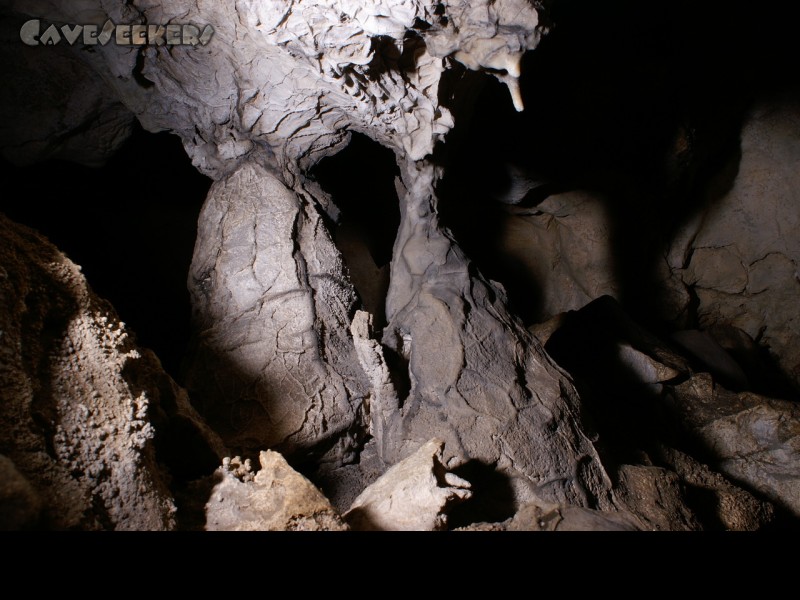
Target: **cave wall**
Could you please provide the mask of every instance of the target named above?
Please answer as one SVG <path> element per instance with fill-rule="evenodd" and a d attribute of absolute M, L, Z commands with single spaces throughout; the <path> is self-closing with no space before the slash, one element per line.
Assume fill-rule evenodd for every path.
<path fill-rule="evenodd" d="M 562 13 L 522 0 L 452 0 L 436 4 L 395 0 L 369 5 L 345 1 L 267 3 L 193 1 L 120 3 L 89 0 L 73 5 L 44 1 L 9 3 L 2 24 L 4 53 L 21 56 L 0 102 L 5 113 L 20 115 L 2 129 L 3 156 L 21 164 L 56 157 L 96 166 L 118 150 L 135 118 L 148 132 L 167 131 L 178 135 L 195 168 L 214 180 L 201 213 L 188 285 L 192 300 L 193 337 L 182 379 L 195 406 L 233 452 L 253 457 L 266 448 L 278 449 L 322 481 L 347 472 L 360 490 L 376 473 L 407 458 L 434 437 L 443 440 L 442 464 L 465 476 L 495 478 L 503 518 L 530 502 L 536 515 L 573 508 L 622 512 L 625 527 L 700 528 L 683 488 L 691 478 L 666 447 L 641 459 L 610 460 L 597 433 L 575 373 L 553 360 L 543 345 L 567 311 L 577 311 L 602 295 L 614 296 L 662 335 L 723 326 L 749 348 L 759 348 L 789 382 L 778 393 L 792 397 L 798 384 L 797 323 L 787 307 L 798 293 L 794 180 L 796 105 L 789 97 L 749 103 L 740 97 L 719 138 L 680 119 L 692 112 L 670 114 L 668 126 L 644 130 L 657 133 L 645 155 L 662 166 L 651 171 L 643 158 L 624 163 L 640 149 L 625 136 L 640 123 L 611 111 L 610 125 L 622 151 L 620 164 L 602 157 L 604 144 L 593 146 L 574 134 L 602 113 L 582 113 L 551 157 L 534 142 L 553 94 L 537 93 L 535 76 L 521 80 L 526 52 L 538 46 L 553 19 L 577 5 L 564 0 Z M 394 183 L 400 220 L 388 266 L 353 260 L 358 235 L 344 229 L 339 205 L 314 176 L 314 167 L 347 145 L 355 132 L 391 150 L 400 174 Z M 18 46 L 19 26 L 31 17 L 57 23 L 194 23 L 209 36 L 196 45 L 94 45 Z M 699 389 L 694 366 L 657 365 L 636 355 L 647 373 L 672 373 L 645 383 L 671 386 L 683 400 Z M 796 475 L 778 493 L 717 464 L 718 469 L 795 511 Z M 736 499 L 746 527 L 757 528 L 772 518 L 757 500 L 724 490 Z M 490 75 L 502 86 L 505 105 L 482 112 L 480 93 Z M 170 495 L 155 465 L 145 485 L 170 514 Z M 175 528 L 168 515 L 161 523 L 113 517 L 104 527 Z M 498 129 L 513 140 L 470 138 L 458 123 Z M 794 430 L 779 435 L 788 465 L 794 461 Z M 366 303 L 357 288 L 389 273 Z M 642 498 L 668 494 L 672 504 L 654 511 Z M 541 138 L 552 144 L 561 132 L 545 126 Z M 70 423 L 72 409 L 65 407 L 56 421 Z M 56 527 L 95 527 L 74 519 Z M 613 29 L 615 7 L 600 21 Z M 341 176 L 358 187 L 358 170 Z M 640 256 L 635 241 L 653 238 Z M 27 75 L 46 64 L 46 78 Z M 741 144 L 732 132 L 741 116 Z M 489 225 L 490 237 L 469 235 Z M 717 152 L 727 158 L 713 174 Z M 36 311 L 32 297 L 21 311 Z M 704 352 L 689 344 L 693 360 Z M 586 35 L 603 37 L 600 25 Z M 22 111 L 26 96 L 37 101 Z"/>

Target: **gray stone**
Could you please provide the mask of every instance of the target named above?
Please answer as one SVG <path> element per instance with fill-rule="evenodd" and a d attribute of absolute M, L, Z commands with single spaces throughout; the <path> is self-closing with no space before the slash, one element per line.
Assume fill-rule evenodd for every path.
<path fill-rule="evenodd" d="M 699 301 L 697 312 L 701 327 L 707 329 L 717 325 L 732 325 L 742 330 L 769 350 L 788 376 L 800 385 L 800 326 L 794 308 L 800 289 L 796 267 L 800 261 L 800 228 L 797 162 L 800 158 L 800 105 L 793 99 L 779 98 L 757 104 L 748 117 L 741 135 L 741 157 L 732 187 L 722 198 L 715 199 L 701 216 L 691 221 L 673 242 L 667 258 L 672 270 L 672 277 L 686 286 L 692 287 Z"/>
<path fill-rule="evenodd" d="M 66 44 L 44 48 L 32 48 L 20 42 L 19 31 L 25 17 L 0 15 L 0 62 L 3 66 L 4 85 L 0 89 L 0 114 L 5 116 L 0 125 L 0 154 L 7 160 L 19 166 L 50 158 L 62 159 L 92 166 L 100 166 L 117 150 L 133 131 L 134 117 L 104 78 L 97 75 L 82 53 L 76 52 Z"/>
<path fill-rule="evenodd" d="M 199 219 L 199 232 L 189 279 L 196 338 L 187 385 L 194 402 L 231 447 L 253 450 L 276 447 L 288 454 L 313 451 L 319 443 L 331 447 L 331 461 L 352 462 L 361 426 L 361 403 L 367 387 L 357 362 L 348 329 L 356 298 L 351 284 L 344 275 L 342 259 L 325 228 L 316 204 L 288 188 L 266 168 L 247 162 L 231 175 L 213 186 Z"/>
<path fill-rule="evenodd" d="M 543 350 L 536 339 L 508 312 L 500 289 L 483 279 L 450 236 L 439 227 L 433 185 L 436 175 L 434 167 L 418 162 L 404 165 L 401 199 L 401 226 L 393 249 L 392 276 L 386 307 L 389 324 L 384 331 L 383 344 L 407 361 L 410 390 L 406 398 L 383 396 L 384 404 L 370 409 L 384 421 L 383 458 L 393 463 L 409 455 L 420 444 L 436 436 L 446 442 L 444 463 L 449 469 L 470 460 L 492 465 L 508 479 L 518 504 L 535 499 L 591 507 L 610 506 L 610 483 L 590 439 L 583 430 L 578 397 L 571 382 Z"/>
<path fill-rule="evenodd" d="M 619 531 L 640 531 L 640 524 L 632 515 L 624 513 L 604 512 L 574 506 L 543 503 L 525 505 L 511 520 L 506 527 L 506 531 Z"/>

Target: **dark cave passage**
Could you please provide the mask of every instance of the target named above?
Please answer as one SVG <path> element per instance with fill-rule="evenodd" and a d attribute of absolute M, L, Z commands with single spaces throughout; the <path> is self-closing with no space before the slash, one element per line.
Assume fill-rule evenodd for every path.
<path fill-rule="evenodd" d="M 102 297 L 110 301 L 122 319 L 136 335 L 138 343 L 155 351 L 167 372 L 179 382 L 181 362 L 189 339 L 191 312 L 186 282 L 195 240 L 198 215 L 212 181 L 193 168 L 177 136 L 166 133 L 153 134 L 146 132 L 137 124 L 134 134 L 103 168 L 91 168 L 55 159 L 21 169 L 0 160 L 0 176 L 11 193 L 5 193 L 0 209 L 13 220 L 38 230 L 82 268 L 91 287 Z"/>
<path fill-rule="evenodd" d="M 385 299 L 389 283 L 389 264 L 392 258 L 393 246 L 400 223 L 400 213 L 394 179 L 400 175 L 393 152 L 362 134 L 353 133 L 350 143 L 345 149 L 315 166 L 310 175 L 331 195 L 334 203 L 341 211 L 340 222 L 333 227 L 332 236 L 344 259 L 350 273 L 351 280 L 365 307 L 374 316 L 374 327 L 378 330 L 386 325 Z"/>
<path fill-rule="evenodd" d="M 622 0 L 601 5 L 585 0 L 554 1 L 548 20 L 555 24 L 536 49 L 524 56 L 521 83 L 525 112 L 515 112 L 505 86 L 488 75 L 473 104 L 456 113 L 456 129 L 449 134 L 441 160 L 447 168 L 440 190 L 442 220 L 482 271 L 507 289 L 512 310 L 527 324 L 542 320 L 543 285 L 527 267 L 503 252 L 503 229 L 515 213 L 530 213 L 549 196 L 572 190 L 595 197 L 609 217 L 609 239 L 621 303 L 632 316 L 657 332 L 670 327 L 656 316 L 660 288 L 654 284 L 656 264 L 675 232 L 699 210 L 721 196 L 735 172 L 742 119 L 754 100 L 798 88 L 797 71 L 786 72 L 786 58 L 799 55 L 797 38 L 789 30 L 792 14 L 774 2 L 751 9 L 744 2 L 674 3 L 668 5 Z M 497 200 L 508 194 L 514 172 L 533 187 L 513 209 Z"/>

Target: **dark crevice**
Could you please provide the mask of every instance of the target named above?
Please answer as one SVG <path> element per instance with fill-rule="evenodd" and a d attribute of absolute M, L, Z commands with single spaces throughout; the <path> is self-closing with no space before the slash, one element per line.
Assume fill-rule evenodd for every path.
<path fill-rule="evenodd" d="M 133 72 L 134 80 L 142 87 L 146 89 L 153 87 L 156 84 L 143 75 L 146 55 L 145 57 L 146 48 L 140 48 L 137 54 L 136 63 Z"/>
<path fill-rule="evenodd" d="M 364 306 L 373 316 L 373 328 L 380 331 L 386 324 L 385 301 L 389 283 L 389 265 L 391 261 L 394 243 L 400 223 L 399 204 L 394 182 L 400 175 L 393 152 L 361 134 L 354 133 L 348 146 L 336 155 L 323 159 L 310 173 L 332 197 L 333 202 L 341 212 L 339 223 L 332 226 L 332 237 L 346 264 L 350 278 Z"/>

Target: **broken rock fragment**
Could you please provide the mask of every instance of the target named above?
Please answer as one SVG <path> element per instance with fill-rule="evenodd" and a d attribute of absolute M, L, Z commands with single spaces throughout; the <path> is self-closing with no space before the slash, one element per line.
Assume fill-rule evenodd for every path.
<path fill-rule="evenodd" d="M 447 511 L 453 504 L 469 499 L 472 495 L 469 483 L 446 470 L 442 463 L 443 441 L 432 439 L 407 458 L 391 468 L 358 496 L 344 518 L 354 530 L 421 531 L 443 530 L 447 525 Z"/>
<path fill-rule="evenodd" d="M 255 474 L 248 460 L 226 458 L 214 476 L 222 479 L 214 487 L 206 507 L 206 529 L 210 531 L 343 531 L 347 527 L 322 493 L 309 481 L 293 469 L 279 453 L 272 451 L 260 452 L 259 461 L 262 468 Z"/>

